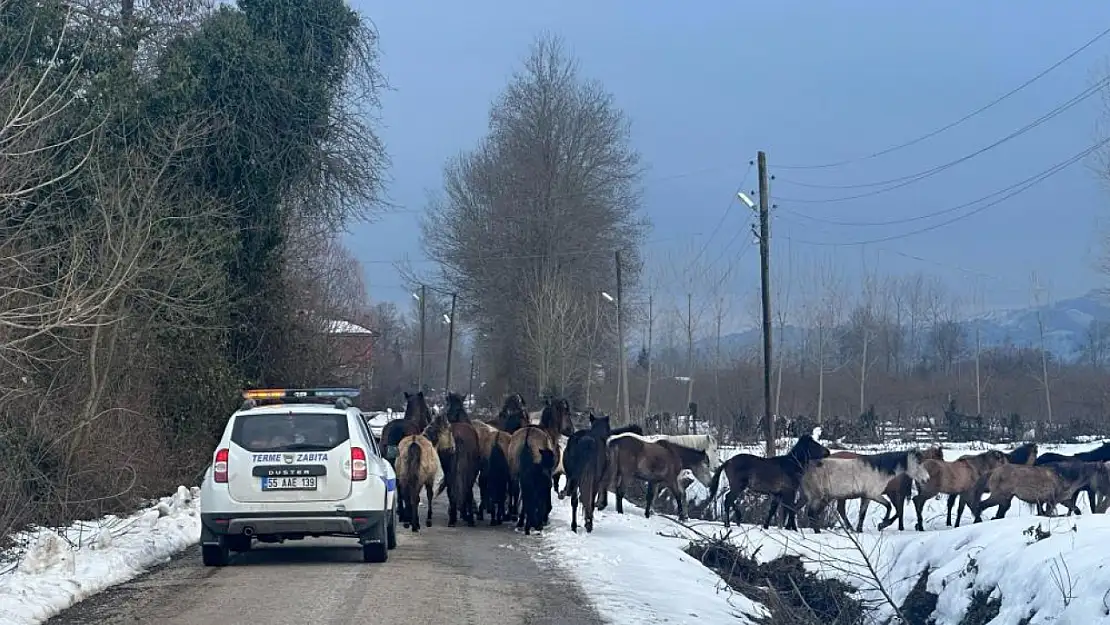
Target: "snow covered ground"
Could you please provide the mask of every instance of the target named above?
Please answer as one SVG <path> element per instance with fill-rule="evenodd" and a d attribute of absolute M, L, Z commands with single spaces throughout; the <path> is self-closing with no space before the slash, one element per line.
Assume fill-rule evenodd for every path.
<path fill-rule="evenodd" d="M 109 517 L 91 522 L 77 522 L 62 532 L 44 529 L 17 536 L 16 542 L 27 547 L 18 560 L 0 563 L 0 625 L 14 625 L 40 623 L 80 601 L 111 586 L 129 580 L 152 566 L 168 560 L 174 554 L 197 542 L 201 533 L 198 513 L 199 489 L 190 490 L 181 485 L 174 495 L 162 498 L 154 505 L 126 518 Z"/>
<path fill-rule="evenodd" d="M 616 625 L 642 625 L 646 623 L 666 623 L 670 625 L 754 623 L 747 615 L 760 616 L 766 614 L 762 606 L 731 590 L 718 575 L 684 552 L 690 533 L 665 517 L 644 518 L 643 509 L 625 501 L 625 515 L 617 514 L 612 508 L 595 514 L 594 531 L 588 535 L 580 524 L 578 535 L 570 531 L 570 508 L 568 499 L 554 502 L 550 526 L 542 534 L 543 548 L 533 556 L 543 565 L 564 567 L 583 588 L 600 614 Z"/>

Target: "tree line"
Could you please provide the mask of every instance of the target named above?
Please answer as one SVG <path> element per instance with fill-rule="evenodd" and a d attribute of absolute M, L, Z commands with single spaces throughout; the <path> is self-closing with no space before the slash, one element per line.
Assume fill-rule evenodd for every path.
<path fill-rule="evenodd" d="M 136 501 L 195 480 L 208 464 L 212 446 L 244 387 L 335 383 L 342 368 L 330 322 L 368 319 L 370 312 L 360 268 L 338 237 L 347 223 L 371 216 L 380 199 L 387 155 L 371 122 L 384 81 L 378 70 L 376 31 L 341 0 L 242 0 L 233 6 L 194 0 L 143 3 L 96 0 L 0 0 L 0 347 L 0 532 L 29 523 L 49 523 L 129 509 Z"/>

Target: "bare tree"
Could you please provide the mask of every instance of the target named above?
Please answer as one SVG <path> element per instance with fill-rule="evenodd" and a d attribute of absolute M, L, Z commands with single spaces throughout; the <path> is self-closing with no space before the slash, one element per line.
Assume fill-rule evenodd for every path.
<path fill-rule="evenodd" d="M 816 417 L 818 423 L 822 423 L 825 400 L 825 378 L 834 362 L 836 349 L 840 342 L 839 332 L 843 319 L 846 285 L 834 268 L 831 262 L 817 264 L 814 276 L 806 282 L 814 287 L 802 305 L 802 317 L 809 330 L 810 339 L 807 341 L 810 352 L 809 356 L 817 370 L 817 394 Z M 834 365 L 831 369 L 839 368 Z"/>
<path fill-rule="evenodd" d="M 578 294 L 615 290 L 612 250 L 621 249 L 626 260 L 625 292 L 633 292 L 639 271 L 638 250 L 646 225 L 637 215 L 639 170 L 638 156 L 629 145 L 628 122 L 599 84 L 581 79 L 576 62 L 566 55 L 558 38 L 539 39 L 523 66 L 491 108 L 489 134 L 476 149 L 452 161 L 446 168 L 443 195 L 430 204 L 423 225 L 423 244 L 428 255 L 440 264 L 440 282 L 459 292 L 464 314 L 484 332 L 484 360 L 496 367 L 494 376 L 513 386 L 537 382 L 534 373 L 543 368 L 534 350 L 523 350 L 515 342 L 528 326 L 533 334 L 540 333 L 535 324 L 551 319 L 528 319 L 522 302 L 542 300 L 547 286 L 535 280 L 557 279 Z M 571 308 L 587 321 L 593 307 L 584 305 Z M 528 381 L 518 377 L 520 371 L 532 372 Z M 613 353 L 604 347 L 598 353 Z"/>

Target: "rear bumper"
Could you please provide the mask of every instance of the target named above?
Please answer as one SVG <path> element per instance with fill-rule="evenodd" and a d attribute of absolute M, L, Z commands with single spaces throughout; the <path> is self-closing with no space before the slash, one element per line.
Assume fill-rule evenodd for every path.
<path fill-rule="evenodd" d="M 220 536 L 249 534 L 256 535 L 348 535 L 371 536 L 368 542 L 375 542 L 383 532 L 374 531 L 387 521 L 388 511 L 377 510 L 373 511 L 276 512 L 229 513 L 201 513 L 202 529 L 201 544 L 218 544 Z"/>

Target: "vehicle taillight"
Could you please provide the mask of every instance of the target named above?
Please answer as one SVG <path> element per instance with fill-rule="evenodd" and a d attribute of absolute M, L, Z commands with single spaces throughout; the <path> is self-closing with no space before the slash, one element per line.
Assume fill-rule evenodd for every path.
<path fill-rule="evenodd" d="M 217 450 L 213 467 L 214 482 L 218 483 L 228 483 L 228 471 L 229 449 L 225 448 Z"/>
<path fill-rule="evenodd" d="M 359 447 L 351 447 L 351 479 L 354 481 L 362 481 L 367 479 L 367 459 L 365 451 Z"/>

